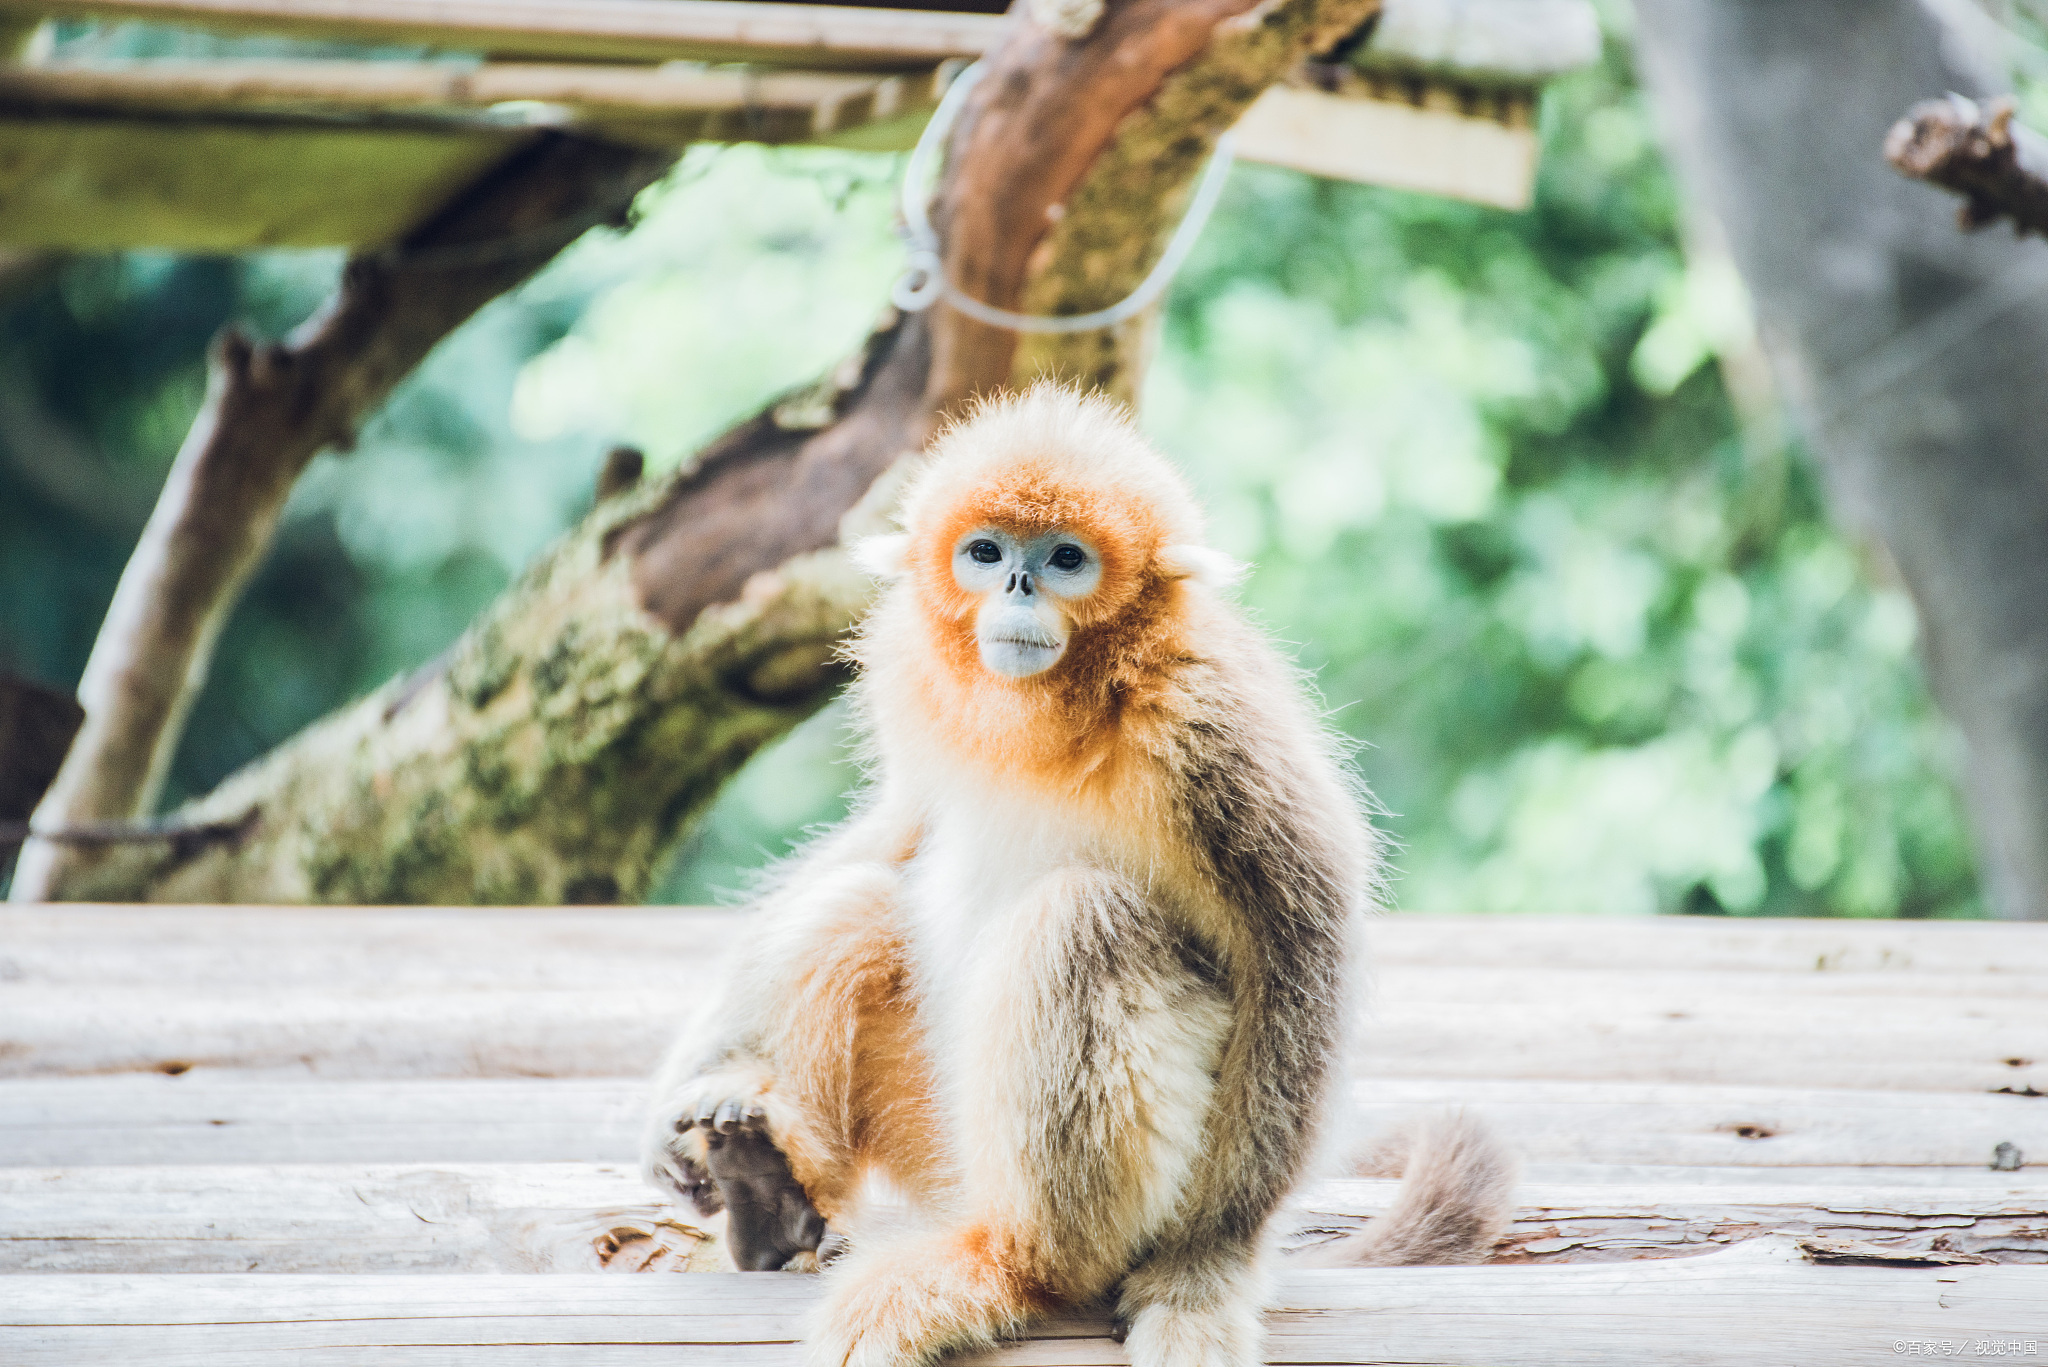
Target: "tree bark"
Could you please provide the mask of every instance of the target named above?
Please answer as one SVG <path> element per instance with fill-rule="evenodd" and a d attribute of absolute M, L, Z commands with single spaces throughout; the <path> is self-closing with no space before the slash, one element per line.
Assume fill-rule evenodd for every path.
<path fill-rule="evenodd" d="M 214 348 L 208 395 L 124 572 L 78 687 L 86 721 L 35 816 L 37 827 L 60 828 L 143 815 L 153 807 L 226 617 L 270 543 L 285 501 L 303 467 L 323 448 L 350 445 L 356 426 L 438 342 L 485 303 L 529 276 L 592 222 L 621 219 L 637 193 L 663 172 L 671 157 L 545 134 L 390 251 L 350 260 L 335 296 L 280 345 L 257 345 L 235 332 L 224 333 Z M 21 852 L 11 895 L 18 901 L 51 897 L 116 854 L 108 847 L 30 839 Z"/>
<path fill-rule="evenodd" d="M 841 680 L 836 644 L 864 606 L 868 589 L 841 550 L 847 537 L 882 527 L 898 471 L 941 418 L 971 396 L 1049 373 L 1131 394 L 1145 329 L 1019 345 L 1015 333 L 979 326 L 943 307 L 921 316 L 886 315 L 865 349 L 816 389 L 791 395 L 724 435 L 677 475 L 604 501 L 466 634 L 441 667 L 393 684 L 302 734 L 179 815 L 183 820 L 249 820 L 245 839 L 178 858 L 156 848 L 113 850 L 90 872 L 49 888 L 63 898 L 368 902 L 601 902 L 643 897 L 667 848 L 746 758 L 824 703 Z M 1332 46 L 1374 13 L 1376 0 L 1126 0 L 1079 43 L 1017 22 L 961 113 L 935 213 L 954 280 L 996 307 L 1075 311 L 1112 301 L 1138 282 L 1217 136 L 1291 63 Z"/>
<path fill-rule="evenodd" d="M 2040 379 L 2048 367 L 2048 263 L 2038 247 L 2001 234 L 1962 235 L 1944 194 L 1893 174 L 1881 152 L 1900 109 L 1948 90 L 1985 97 L 1993 84 L 1916 0 L 1640 0 L 1637 50 L 1684 182 L 1726 230 L 1734 257 L 1754 295 L 1765 348 L 1820 461 L 1838 515 L 1883 543 L 1918 603 L 1932 689 L 1966 740 L 1968 789 L 1988 903 L 2002 917 L 2048 919 L 2048 612 L 2048 438 Z"/>

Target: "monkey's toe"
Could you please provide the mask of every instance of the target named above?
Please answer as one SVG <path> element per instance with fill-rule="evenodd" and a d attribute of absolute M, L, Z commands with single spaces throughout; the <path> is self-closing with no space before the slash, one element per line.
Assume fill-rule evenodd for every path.
<path fill-rule="evenodd" d="M 675 1133 L 681 1134 L 700 1128 L 712 1135 L 730 1135 L 744 1130 L 763 1134 L 767 1132 L 767 1109 L 759 1100 L 747 1101 L 733 1097 L 714 1096 L 703 1098 L 694 1109 L 678 1116 L 674 1122 Z"/>
<path fill-rule="evenodd" d="M 690 1203 L 700 1216 L 708 1218 L 721 1212 L 724 1208 L 722 1197 L 706 1169 L 690 1154 L 677 1145 L 672 1143 L 663 1146 L 658 1160 L 650 1165 L 649 1173 L 658 1186 L 664 1186 Z"/>

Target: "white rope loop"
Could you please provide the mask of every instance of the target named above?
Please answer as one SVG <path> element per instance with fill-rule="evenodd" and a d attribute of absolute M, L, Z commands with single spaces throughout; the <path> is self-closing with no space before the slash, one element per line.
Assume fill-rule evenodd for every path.
<path fill-rule="evenodd" d="M 1026 314 L 998 308 L 965 294 L 949 277 L 944 267 L 941 241 L 928 216 L 936 180 L 935 165 L 970 89 L 983 73 L 979 60 L 955 77 L 922 133 L 905 170 L 901 188 L 901 208 L 909 254 L 905 269 L 891 290 L 892 302 L 904 312 L 922 312 L 942 299 L 964 315 L 982 323 L 1019 332 L 1063 334 L 1107 329 L 1135 317 L 1161 296 L 1185 262 L 1222 193 L 1233 159 L 1230 135 L 1221 136 L 1183 215 L 1161 256 L 1144 280 L 1119 303 L 1077 316 Z"/>

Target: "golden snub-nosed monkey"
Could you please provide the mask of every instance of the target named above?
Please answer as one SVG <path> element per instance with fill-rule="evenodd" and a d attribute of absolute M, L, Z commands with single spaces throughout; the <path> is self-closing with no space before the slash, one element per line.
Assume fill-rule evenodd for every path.
<path fill-rule="evenodd" d="M 783 866 L 761 894 L 727 989 L 678 1044 L 658 1080 L 646 1158 L 654 1180 L 727 1217 L 728 1248 L 741 1268 L 804 1266 L 827 1239 L 829 1294 L 807 1337 L 807 1361 L 827 1367 L 903 1367 L 1010 1332 L 1035 1312 L 1113 1297 L 1139 1367 L 1244 1367 L 1259 1360 L 1265 1230 L 1310 1159 L 1354 1007 L 1355 937 L 1378 883 L 1377 841 L 1299 678 L 1222 592 L 1237 567 L 1203 544 L 1199 512 L 1181 480 L 1112 403 L 1048 385 L 978 409 L 940 436 L 906 494 L 901 533 L 859 548 L 886 587 L 851 648 L 871 774 L 852 818 Z M 1456 1262 L 1484 1252 L 1502 1218 L 1509 1166 L 1483 1134 L 1455 1126 L 1418 1149 L 1398 1211 L 1319 1260 Z M 887 1220 L 862 1204 L 876 1177 L 901 1194 Z"/>

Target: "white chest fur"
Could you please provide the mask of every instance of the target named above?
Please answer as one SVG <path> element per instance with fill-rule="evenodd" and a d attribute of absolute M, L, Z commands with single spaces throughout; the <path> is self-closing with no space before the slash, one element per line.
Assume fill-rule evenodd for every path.
<path fill-rule="evenodd" d="M 1114 848 L 1082 814 L 985 791 L 954 791 L 928 809 L 919 853 L 911 862 L 905 886 L 912 954 L 919 978 L 925 1032 L 962 1178 L 973 1202 L 1015 1213 L 1039 1210 L 1053 1186 L 1019 1160 L 1046 1147 L 1039 1132 L 1049 1119 L 1085 1104 L 1098 1113 L 1094 1131 L 1116 1139 L 1098 1160 L 1118 1173 L 1116 1211 L 1103 1211 L 1101 1238 L 1120 1249 L 1138 1246 L 1173 1209 L 1199 1139 L 1229 1014 L 1222 997 L 1171 963 L 1148 964 L 1130 981 L 1105 981 L 1095 969 L 1075 975 L 1061 945 L 1102 888 L 1095 875 L 1115 872 L 1153 894 L 1151 871 L 1132 851 Z M 1161 908 L 1133 909 L 1143 917 Z"/>

